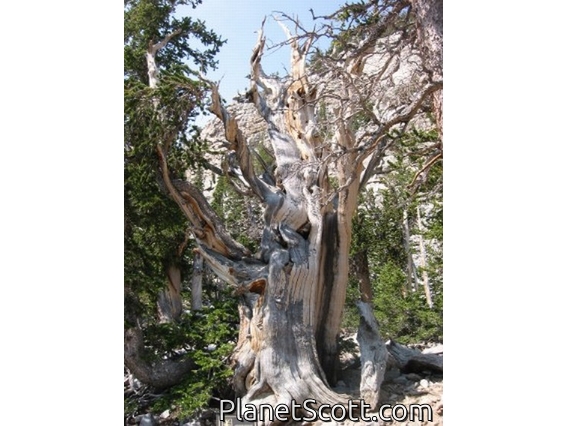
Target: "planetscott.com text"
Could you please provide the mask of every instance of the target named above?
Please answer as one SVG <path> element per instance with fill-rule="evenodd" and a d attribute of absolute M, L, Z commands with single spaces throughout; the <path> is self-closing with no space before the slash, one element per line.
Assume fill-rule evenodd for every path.
<path fill-rule="evenodd" d="M 347 405 L 318 404 L 315 399 L 307 399 L 300 404 L 293 400 L 288 404 L 279 404 L 275 405 L 267 404 L 256 405 L 249 403 L 243 403 L 238 397 L 236 402 L 229 400 L 220 400 L 219 421 L 226 422 L 228 418 L 235 419 L 241 424 L 258 422 L 277 421 L 286 422 L 290 420 L 301 422 L 305 421 L 309 422 L 318 420 L 327 421 L 379 421 L 433 421 L 433 408 L 428 404 L 411 404 L 407 406 L 402 404 L 391 405 L 387 404 L 381 405 L 376 412 L 370 412 L 371 406 L 362 400 L 349 400 Z"/>

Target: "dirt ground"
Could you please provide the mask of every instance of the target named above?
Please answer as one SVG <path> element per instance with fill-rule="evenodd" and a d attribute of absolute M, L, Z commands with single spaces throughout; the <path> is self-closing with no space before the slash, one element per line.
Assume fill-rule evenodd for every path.
<path fill-rule="evenodd" d="M 401 373 L 397 368 L 392 368 L 387 371 L 381 388 L 380 405 L 389 405 L 393 407 L 400 403 L 408 409 L 413 404 L 427 404 L 431 407 L 432 421 L 424 419 L 420 422 L 417 411 L 415 411 L 413 420 L 408 412 L 404 420 L 404 408 L 398 408 L 394 417 L 400 420 L 384 421 L 380 420 L 369 422 L 344 422 L 344 426 L 357 425 L 379 426 L 377 425 L 410 426 L 420 425 L 443 426 L 443 375 L 439 373 L 433 373 L 428 371 L 414 372 L 406 374 Z M 359 396 L 360 374 L 359 355 L 356 349 L 354 353 L 342 354 L 341 360 L 342 368 L 342 379 L 334 389 L 340 393 L 347 394 L 356 400 Z M 415 349 L 422 351 L 437 349 L 437 353 L 443 353 L 443 346 L 439 344 L 410 345 Z M 384 411 L 385 417 L 391 417 L 391 409 L 387 407 Z M 423 409 L 424 417 L 428 409 Z M 327 423 L 317 422 L 322 425 Z"/>
<path fill-rule="evenodd" d="M 404 426 L 416 425 L 443 426 L 443 379 L 442 375 L 412 373 L 406 374 L 401 374 L 391 371 L 388 378 L 382 384 L 380 399 L 380 404 L 394 406 L 401 404 L 408 408 L 413 404 L 427 404 L 431 407 L 432 421 L 428 421 L 424 418 L 420 421 L 416 411 L 412 420 L 409 413 L 404 420 L 404 408 L 398 408 L 394 417 L 401 420 L 385 421 L 380 420 L 371 422 L 344 422 L 345 426 L 365 424 L 371 426 L 383 425 Z M 358 397 L 359 369 L 344 370 L 343 386 L 335 387 L 336 391 Z M 384 409 L 384 415 L 390 417 L 391 413 L 390 408 Z M 427 409 L 423 410 L 425 418 Z M 325 422 L 317 422 L 323 425 Z M 372 416 L 377 414 L 373 412 Z"/>

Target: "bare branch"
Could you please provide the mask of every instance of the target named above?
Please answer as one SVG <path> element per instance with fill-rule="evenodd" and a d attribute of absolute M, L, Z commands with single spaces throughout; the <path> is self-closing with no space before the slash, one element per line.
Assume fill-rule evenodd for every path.
<path fill-rule="evenodd" d="M 263 29 L 266 17 L 262 23 L 261 27 L 258 32 L 258 37 L 257 42 L 253 50 L 250 61 L 251 67 L 251 87 L 248 93 L 250 96 L 258 111 L 265 120 L 269 123 L 273 109 L 268 105 L 266 97 L 270 96 L 276 98 L 280 95 L 280 92 L 284 89 L 282 84 L 276 79 L 271 78 L 266 75 L 262 68 L 261 61 L 266 40 Z M 258 92 L 258 86 L 264 91 L 264 97 Z"/>
<path fill-rule="evenodd" d="M 363 69 L 367 57 L 374 52 L 378 39 L 384 36 L 387 30 L 394 25 L 396 19 L 403 10 L 410 7 L 410 3 L 406 1 L 396 1 L 392 9 L 383 21 L 379 24 L 374 26 L 368 37 L 363 40 L 355 51 L 350 53 L 348 62 L 353 62 L 353 64 L 350 68 L 353 73 L 360 75 Z"/>
<path fill-rule="evenodd" d="M 157 53 L 161 48 L 165 47 L 170 40 L 175 36 L 182 33 L 182 29 L 178 29 L 167 35 L 161 40 L 153 45 L 151 40 L 146 53 L 146 59 L 148 68 L 149 84 L 150 88 L 156 88 L 158 83 L 158 79 L 159 71 L 157 65 L 155 61 L 155 57 Z"/>
<path fill-rule="evenodd" d="M 236 288 L 239 293 L 243 293 L 249 290 L 249 287 L 260 284 L 259 281 L 266 281 L 268 273 L 268 265 L 258 261 L 248 260 L 246 263 L 233 261 L 201 245 L 196 251 L 200 253 L 217 276 L 232 287 Z"/>
<path fill-rule="evenodd" d="M 163 146 L 157 145 L 157 151 L 162 175 L 167 191 L 181 209 L 192 225 L 192 231 L 196 238 L 204 245 L 224 256 L 235 259 L 240 259 L 251 255 L 250 251 L 239 243 L 235 241 L 225 229 L 222 223 L 201 192 L 189 182 L 180 180 L 172 181 L 170 177 L 165 152 Z"/>
<path fill-rule="evenodd" d="M 161 48 L 165 47 L 170 40 L 175 36 L 180 34 L 184 31 L 183 30 L 179 28 L 174 31 L 166 35 L 163 39 L 158 42 L 154 44 L 150 43 L 148 51 L 152 54 L 155 55 Z"/>
<path fill-rule="evenodd" d="M 442 83 L 440 82 L 428 84 L 411 104 L 404 107 L 402 111 L 390 120 L 379 127 L 371 142 L 359 145 L 356 149 L 361 153 L 358 157 L 357 161 L 360 162 L 364 161 L 377 147 L 382 140 L 382 139 L 395 125 L 407 122 L 414 117 L 417 112 L 421 107 L 427 97 L 441 88 Z"/>
<path fill-rule="evenodd" d="M 263 201 L 268 193 L 272 192 L 265 182 L 261 181 L 255 174 L 253 161 L 248 147 L 246 138 L 240 129 L 234 117 L 231 116 L 223 105 L 220 96 L 217 85 L 207 80 L 203 80 L 211 87 L 212 93 L 212 102 L 210 109 L 223 123 L 225 131 L 225 137 L 230 144 L 230 149 L 234 151 L 243 177 L 254 193 Z"/>
<path fill-rule="evenodd" d="M 443 157 L 443 153 L 441 152 L 434 156 L 416 173 L 411 182 L 407 187 L 410 188 L 414 186 L 419 176 L 420 176 L 424 173 L 427 174 L 429 170 L 437 161 L 442 159 Z M 423 182 L 425 179 L 425 177 L 423 177 L 420 182 Z"/>

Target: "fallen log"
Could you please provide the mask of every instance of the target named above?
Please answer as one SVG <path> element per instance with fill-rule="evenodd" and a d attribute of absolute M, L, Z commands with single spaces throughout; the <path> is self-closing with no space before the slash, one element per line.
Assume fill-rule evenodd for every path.
<path fill-rule="evenodd" d="M 443 355 L 429 354 L 424 354 L 417 350 L 409 348 L 398 343 L 393 340 L 386 343 L 387 349 L 397 363 L 398 367 L 402 373 L 420 373 L 424 371 L 429 371 L 437 373 L 443 373 Z"/>

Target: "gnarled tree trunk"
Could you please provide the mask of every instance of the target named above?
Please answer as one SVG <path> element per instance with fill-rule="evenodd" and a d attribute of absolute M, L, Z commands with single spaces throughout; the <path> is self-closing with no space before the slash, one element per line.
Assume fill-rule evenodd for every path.
<path fill-rule="evenodd" d="M 283 404 L 314 398 L 318 404 L 347 402 L 346 397 L 335 393 L 329 387 L 335 380 L 339 328 L 346 292 L 351 223 L 358 187 L 358 180 L 346 181 L 351 176 L 355 158 L 345 158 L 339 163 L 344 170 L 339 181 L 346 189 L 336 198 L 337 208 L 325 200 L 330 196 L 321 158 L 321 140 L 317 132 L 314 110 L 315 91 L 309 84 L 304 67 L 310 40 L 301 47 L 291 36 L 292 56 L 292 74 L 290 83 L 265 76 L 260 66 L 264 39 L 261 31 L 252 59 L 253 86 L 250 93 L 258 109 L 268 124 L 268 131 L 276 159 L 275 186 L 256 177 L 247 161 L 246 144 L 233 118 L 229 116 L 221 105 L 215 89 L 212 109 L 225 125 L 227 139 L 240 155 L 243 174 L 253 190 L 265 204 L 265 228 L 261 244 L 260 260 L 268 266 L 265 276 L 254 284 L 255 297 L 244 297 L 241 312 L 241 331 L 235 356 L 235 388 L 244 394 L 244 402 Z"/>
<path fill-rule="evenodd" d="M 341 87 L 333 95 L 342 100 L 334 106 L 335 123 L 333 140 L 325 140 L 319 132 L 315 110 L 318 99 L 317 88 L 310 83 L 304 66 L 312 40 L 309 36 L 303 45 L 285 29 L 291 48 L 291 75 L 285 79 L 269 77 L 262 71 L 261 62 L 265 40 L 262 28 L 251 59 L 251 88 L 248 94 L 266 123 L 276 163 L 276 170 L 271 176 L 268 170 L 260 177 L 256 173 L 248 144 L 237 122 L 222 105 L 217 86 L 209 83 L 213 93 L 211 110 L 223 123 L 229 150 L 235 160 L 229 166 L 230 170 L 264 205 L 264 229 L 259 252 L 254 256 L 231 237 L 203 195 L 190 182 L 171 179 L 166 160 L 170 142 L 167 137 L 157 148 L 163 180 L 168 191 L 188 218 L 201 255 L 215 273 L 234 288 L 239 298 L 240 325 L 238 342 L 233 356 L 235 389 L 244 403 L 299 404 L 310 397 L 320 404 L 347 403 L 347 396 L 335 393 L 331 388 L 336 380 L 338 357 L 338 338 L 347 289 L 349 248 L 351 243 L 352 221 L 361 184 L 373 173 L 368 168 L 378 164 L 386 149 L 383 140 L 392 128 L 411 119 L 427 96 L 438 88 L 436 84 L 426 86 L 406 105 L 399 106 L 397 115 L 385 121 L 375 116 L 375 128 L 356 138 L 353 121 L 365 100 L 354 83 L 364 70 L 365 58 L 345 58 L 343 70 L 336 75 Z M 379 365 L 366 371 L 376 375 L 370 397 L 375 403 L 384 371 L 380 348 L 370 347 L 369 362 Z M 371 342 L 377 335 L 376 323 L 367 315 L 367 329 Z"/>

